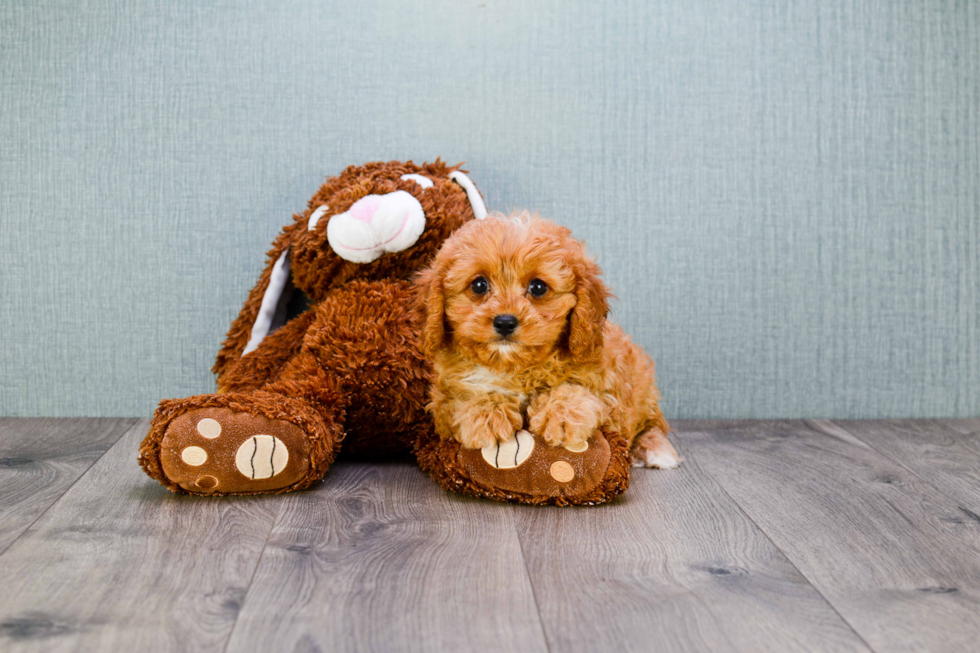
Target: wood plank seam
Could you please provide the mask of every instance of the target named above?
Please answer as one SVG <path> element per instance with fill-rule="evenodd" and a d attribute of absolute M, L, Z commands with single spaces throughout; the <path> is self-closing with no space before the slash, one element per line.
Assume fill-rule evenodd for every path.
<path fill-rule="evenodd" d="M 247 497 L 218 501 L 174 495 L 147 478 L 135 463 L 135 453 L 150 421 L 140 419 L 84 476 L 29 532 L 28 536 L 0 558 L 0 576 L 5 587 L 12 588 L 0 601 L 0 649 L 25 650 L 141 650 L 146 648 L 178 650 L 219 650 L 224 648 L 252 574 L 246 568 L 256 562 L 267 539 L 256 529 L 270 530 L 277 517 L 276 503 Z"/>
<path fill-rule="evenodd" d="M 862 438 L 859 434 L 847 429 L 845 425 L 840 422 L 831 420 L 831 423 L 845 431 L 850 435 L 854 437 L 883 457 L 902 468 L 952 501 L 972 519 L 980 522 L 980 518 L 969 510 L 961 506 L 961 500 L 939 485 L 932 478 L 924 477 L 913 468 L 902 461 L 900 457 L 890 455 L 879 447 L 872 441 Z M 933 420 L 934 424 L 950 434 L 956 436 L 963 436 L 950 427 L 940 419 Z"/>
<path fill-rule="evenodd" d="M 27 527 L 23 529 L 19 535 L 0 551 L 0 557 L 5 553 L 17 542 L 53 507 L 60 502 L 65 495 L 103 458 L 129 433 L 139 424 L 139 418 L 120 418 L 131 422 L 129 427 L 122 431 L 119 436 L 113 444 L 105 449 L 102 454 L 92 460 L 91 464 L 69 485 L 65 489 L 60 496 L 35 517 Z"/>
<path fill-rule="evenodd" d="M 239 622 L 240 617 L 246 608 L 253 584 L 258 571 L 261 567 L 262 561 L 273 534 L 283 515 L 285 502 L 283 502 L 280 506 L 274 521 L 266 536 L 263 546 L 251 575 L 240 606 L 235 616 L 232 626 L 229 630 L 227 638 L 222 649 L 222 653 L 226 653 L 231 642 Z"/>
<path fill-rule="evenodd" d="M 824 420 L 693 422 L 688 429 L 679 429 L 690 450 L 697 451 L 730 496 L 739 496 L 742 510 L 759 518 L 754 520 L 771 541 L 780 542 L 804 577 L 830 599 L 838 614 L 848 614 L 846 622 L 879 650 L 974 650 L 980 626 L 976 616 L 978 536 L 974 519 L 961 520 L 963 503 L 948 496 L 953 486 L 942 492 L 839 426 Z M 871 419 L 864 438 L 886 438 L 889 434 Z M 977 496 L 972 487 L 962 495 Z M 907 459 L 907 464 L 916 465 L 917 459 Z"/>
<path fill-rule="evenodd" d="M 483 650 L 490 641 L 496 651 L 549 651 L 531 589 L 515 575 L 515 562 L 522 555 L 505 520 L 514 520 L 511 506 L 445 493 L 413 465 L 402 463 L 349 462 L 333 466 L 328 482 L 285 501 L 225 650 L 366 650 L 391 651 Z"/>
<path fill-rule="evenodd" d="M 760 529 L 699 465 L 700 458 L 688 456 L 685 465 L 670 471 L 638 470 L 625 497 L 600 508 L 526 510 L 517 512 L 524 553 L 552 650 L 597 650 L 650 651 L 652 641 L 662 651 L 796 651 L 831 650 L 869 653 L 873 651 Z M 794 608 L 784 614 L 787 603 Z"/>
<path fill-rule="evenodd" d="M 790 555 L 777 544 L 763 526 L 757 522 L 729 492 L 724 486 L 711 472 L 706 466 L 701 466 L 702 471 L 714 481 L 721 490 L 734 504 L 745 517 L 758 528 L 760 532 L 772 545 L 778 551 L 783 555 L 788 562 L 813 589 L 830 608 L 847 626 L 851 631 L 869 650 L 877 651 L 855 628 L 853 624 L 848 620 L 797 564 Z M 685 453 L 686 458 L 691 458 L 696 455 L 688 449 Z"/>
<path fill-rule="evenodd" d="M 541 631 L 541 635 L 547 650 L 551 652 L 551 645 L 544 624 L 544 618 L 541 612 L 536 588 L 528 566 L 527 558 L 525 554 L 523 539 L 519 530 L 518 521 L 516 512 L 519 508 L 516 506 L 511 506 L 511 513 L 515 533 L 519 546 L 523 568 L 530 588 L 535 610 L 537 614 L 539 627 Z"/>

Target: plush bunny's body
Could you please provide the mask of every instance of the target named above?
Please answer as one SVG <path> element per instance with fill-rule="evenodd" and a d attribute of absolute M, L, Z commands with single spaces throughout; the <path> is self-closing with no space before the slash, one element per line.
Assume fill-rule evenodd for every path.
<path fill-rule="evenodd" d="M 424 412 L 429 368 L 417 349 L 418 321 L 413 310 L 409 279 L 433 257 L 444 240 L 463 223 L 487 212 L 475 187 L 459 169 L 438 162 L 420 165 L 395 162 L 352 166 L 320 187 L 304 213 L 296 215 L 274 242 L 266 268 L 230 330 L 215 364 L 219 393 L 162 401 L 141 448 L 140 461 L 147 473 L 172 490 L 203 494 L 244 494 L 298 490 L 321 478 L 341 448 L 373 456 L 409 451 L 423 430 L 432 428 Z"/>

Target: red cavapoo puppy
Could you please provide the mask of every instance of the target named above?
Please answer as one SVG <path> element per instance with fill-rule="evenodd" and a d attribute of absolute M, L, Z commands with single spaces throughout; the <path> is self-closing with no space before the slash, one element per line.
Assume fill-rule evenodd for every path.
<path fill-rule="evenodd" d="M 421 346 L 433 364 L 436 375 L 428 405 L 440 437 L 457 439 L 463 447 L 478 448 L 514 438 L 517 431 L 525 428 L 551 445 L 579 451 L 598 427 L 607 424 L 630 440 L 635 465 L 668 468 L 676 467 L 680 459 L 667 437 L 669 427 L 660 410 L 652 360 L 618 326 L 607 320 L 609 291 L 600 279 L 601 271 L 568 229 L 525 212 L 507 217 L 497 213 L 465 224 L 445 242 L 431 266 L 416 279 L 424 315 Z"/>

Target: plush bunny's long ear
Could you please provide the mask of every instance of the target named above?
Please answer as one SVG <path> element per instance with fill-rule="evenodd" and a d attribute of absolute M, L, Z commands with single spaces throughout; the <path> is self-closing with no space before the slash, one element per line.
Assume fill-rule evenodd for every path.
<path fill-rule="evenodd" d="M 481 220 L 487 217 L 488 212 L 482 197 L 479 191 L 467 175 L 457 170 L 450 173 L 449 177 L 463 188 L 472 207 L 475 219 Z"/>
<path fill-rule="evenodd" d="M 239 314 L 232 324 L 212 369 L 218 376 L 231 363 L 257 348 L 263 339 L 286 321 L 288 304 L 293 294 L 293 286 L 290 273 L 289 245 L 296 227 L 289 225 L 280 233 L 268 255 L 267 264 L 256 285 L 250 292 Z"/>
<path fill-rule="evenodd" d="M 263 296 L 259 311 L 250 331 L 250 338 L 242 352 L 243 356 L 255 350 L 266 336 L 276 327 L 284 323 L 285 311 L 288 300 L 284 301 L 284 292 L 290 280 L 290 268 L 289 249 L 287 248 L 280 256 L 273 266 L 268 286 Z M 280 324 L 273 324 L 278 316 Z"/>

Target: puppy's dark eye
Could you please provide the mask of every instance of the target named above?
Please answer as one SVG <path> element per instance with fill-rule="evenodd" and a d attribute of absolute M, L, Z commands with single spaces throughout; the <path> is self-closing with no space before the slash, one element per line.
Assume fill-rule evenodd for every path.
<path fill-rule="evenodd" d="M 478 277 L 472 281 L 470 287 L 473 292 L 478 295 L 483 295 L 487 293 L 489 289 L 489 284 L 488 280 L 483 277 Z"/>
<path fill-rule="evenodd" d="M 534 279 L 529 283 L 528 290 L 531 295 L 538 298 L 543 296 L 547 292 L 548 288 L 546 283 L 539 279 Z"/>

